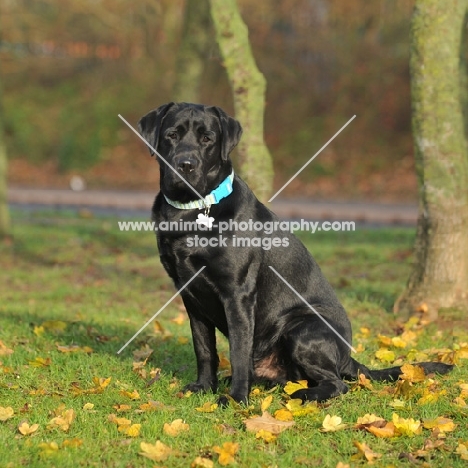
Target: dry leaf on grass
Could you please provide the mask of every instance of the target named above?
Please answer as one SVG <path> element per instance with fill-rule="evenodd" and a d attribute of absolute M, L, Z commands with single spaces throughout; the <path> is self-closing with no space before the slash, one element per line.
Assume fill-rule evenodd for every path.
<path fill-rule="evenodd" d="M 45 367 L 50 366 L 51 362 L 51 360 L 50 358 L 46 358 L 36 357 L 33 361 L 29 361 L 29 365 L 33 367 Z"/>
<path fill-rule="evenodd" d="M 285 408 L 278 410 L 274 413 L 274 418 L 280 421 L 292 421 L 293 419 L 293 414 L 287 409 L 283 409 Z"/>
<path fill-rule="evenodd" d="M 198 457 L 191 463 L 190 467 L 193 468 L 212 468 L 215 466 L 214 465 L 213 461 L 207 458 L 202 457 Z"/>
<path fill-rule="evenodd" d="M 118 431 L 122 433 L 131 437 L 136 437 L 140 436 L 141 424 L 134 424 L 132 425 L 128 425 L 120 426 L 118 427 Z"/>
<path fill-rule="evenodd" d="M 411 437 L 415 435 L 419 435 L 422 431 L 421 422 L 412 418 L 408 418 L 406 419 L 401 417 L 397 414 L 393 412 L 392 421 L 398 434 L 402 435 L 406 435 Z"/>
<path fill-rule="evenodd" d="M 266 411 L 260 416 L 255 416 L 243 421 L 247 430 L 256 433 L 262 429 L 269 432 L 273 434 L 278 434 L 287 429 L 296 423 L 293 421 L 281 421 L 276 419 L 267 412 Z"/>
<path fill-rule="evenodd" d="M 173 452 L 172 448 L 164 444 L 158 440 L 155 444 L 146 443 L 141 441 L 140 447 L 142 451 L 139 454 L 154 461 L 160 462 L 161 461 L 165 461 Z"/>
<path fill-rule="evenodd" d="M 348 426 L 346 424 L 342 424 L 342 418 L 338 416 L 332 416 L 328 414 L 327 414 L 322 423 L 322 428 L 319 430 L 322 432 L 333 432 L 344 429 Z"/>
<path fill-rule="evenodd" d="M 211 413 L 215 411 L 218 407 L 218 404 L 215 403 L 205 402 L 202 407 L 198 407 L 197 406 L 196 411 L 206 413 Z"/>
<path fill-rule="evenodd" d="M 299 380 L 301 381 L 294 382 L 288 381 L 284 388 L 284 392 L 289 395 L 290 395 L 299 390 L 308 388 L 308 384 L 307 380 Z"/>
<path fill-rule="evenodd" d="M 262 413 L 267 410 L 270 406 L 273 400 L 273 396 L 271 394 L 264 399 L 262 401 L 261 405 L 261 409 Z"/>
<path fill-rule="evenodd" d="M 455 452 L 456 454 L 460 455 L 461 459 L 466 460 L 468 460 L 468 441 L 464 441 L 466 442 L 459 442 L 459 443 Z"/>
<path fill-rule="evenodd" d="M 360 443 L 359 441 L 354 441 L 353 444 L 358 449 L 358 453 L 355 455 L 353 455 L 352 459 L 358 459 L 363 457 L 369 462 L 371 462 L 383 456 L 380 454 L 372 451 L 372 450 L 368 445 L 364 443 Z"/>
<path fill-rule="evenodd" d="M 26 421 L 21 423 L 20 424 L 18 427 L 18 431 L 23 435 L 28 435 L 32 434 L 38 430 L 39 426 L 38 424 L 34 424 L 30 426 Z"/>
<path fill-rule="evenodd" d="M 400 368 L 402 372 L 399 377 L 402 380 L 406 380 L 410 382 L 423 382 L 426 378 L 424 370 L 421 366 L 408 364 L 405 364 Z"/>
<path fill-rule="evenodd" d="M 182 419 L 177 419 L 169 423 L 165 423 L 163 429 L 164 432 L 169 435 L 173 437 L 177 436 L 178 435 L 182 432 L 184 432 L 189 431 L 190 427 L 188 424 L 184 423 Z"/>
<path fill-rule="evenodd" d="M 382 348 L 375 352 L 375 357 L 380 360 L 384 362 L 391 363 L 395 360 L 395 353 L 392 351 L 386 348 Z"/>
<path fill-rule="evenodd" d="M 457 426 L 451 419 L 443 417 L 438 417 L 431 420 L 424 420 L 423 427 L 427 429 L 437 429 L 441 432 L 449 432 L 454 431 Z"/>
<path fill-rule="evenodd" d="M 213 447 L 213 451 L 218 454 L 219 454 L 218 463 L 223 466 L 233 463 L 235 461 L 234 457 L 239 449 L 239 443 L 225 442 L 222 447 L 216 446 Z"/>
<path fill-rule="evenodd" d="M 268 443 L 271 443 L 277 440 L 277 436 L 272 434 L 271 432 L 261 429 L 261 430 L 257 432 L 255 436 L 257 440 L 258 439 L 261 439 Z"/>
<path fill-rule="evenodd" d="M 132 400 L 136 400 L 140 399 L 140 396 L 137 390 L 135 390 L 132 392 L 124 390 L 121 390 L 120 393 L 123 396 L 128 398 Z"/>
<path fill-rule="evenodd" d="M 316 401 L 310 402 L 303 404 L 301 399 L 290 399 L 286 405 L 286 408 L 291 412 L 294 417 L 304 416 L 308 414 L 314 414 L 319 412 L 318 406 Z"/>
<path fill-rule="evenodd" d="M 14 415 L 14 411 L 12 407 L 1 407 L 0 405 L 0 421 L 5 421 L 13 417 Z"/>
<path fill-rule="evenodd" d="M 50 420 L 47 426 L 48 429 L 52 429 L 57 428 L 65 432 L 69 429 L 76 416 L 75 410 L 71 409 L 66 410 L 62 410 L 59 415 Z"/>
<path fill-rule="evenodd" d="M 377 437 L 382 438 L 389 438 L 394 437 L 396 436 L 394 423 L 390 422 L 387 422 L 384 426 L 378 427 L 380 426 L 370 425 L 365 428 L 365 429 Z"/>
<path fill-rule="evenodd" d="M 0 339 L 0 356 L 4 356 L 12 354 L 14 352 L 13 349 L 8 348 Z"/>

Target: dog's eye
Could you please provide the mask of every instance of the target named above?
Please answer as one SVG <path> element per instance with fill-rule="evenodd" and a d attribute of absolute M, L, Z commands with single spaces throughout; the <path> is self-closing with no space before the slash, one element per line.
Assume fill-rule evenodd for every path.
<path fill-rule="evenodd" d="M 167 138 L 168 137 L 171 139 L 176 139 L 178 136 L 176 132 L 170 132 L 167 134 Z"/>
<path fill-rule="evenodd" d="M 205 134 L 202 138 L 202 142 L 206 142 L 204 143 L 211 141 L 211 139 L 206 135 Z"/>

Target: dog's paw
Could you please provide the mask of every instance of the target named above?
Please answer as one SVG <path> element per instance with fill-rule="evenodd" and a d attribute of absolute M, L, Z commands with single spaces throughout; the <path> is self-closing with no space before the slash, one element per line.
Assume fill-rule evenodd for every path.
<path fill-rule="evenodd" d="M 216 392 L 217 388 L 217 384 L 209 385 L 211 384 L 206 384 L 195 382 L 194 382 L 185 386 L 182 390 L 184 393 L 190 391 L 193 393 L 204 392 L 206 392 L 211 391 Z"/>

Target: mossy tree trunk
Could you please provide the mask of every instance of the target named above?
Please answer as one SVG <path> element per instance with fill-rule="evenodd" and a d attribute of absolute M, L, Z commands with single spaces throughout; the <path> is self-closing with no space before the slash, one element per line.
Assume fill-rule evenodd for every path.
<path fill-rule="evenodd" d="M 199 102 L 199 91 L 205 68 L 207 58 L 212 42 L 213 33 L 210 12 L 209 0 L 187 0 L 185 8 L 184 21 L 181 44 L 179 48 L 176 65 L 176 75 L 172 93 L 174 101 Z"/>
<path fill-rule="evenodd" d="M 273 178 L 273 168 L 271 156 L 264 142 L 264 116 L 266 81 L 264 77 L 257 67 L 250 46 L 247 27 L 241 17 L 236 0 L 210 0 L 212 18 L 216 33 L 217 40 L 233 93 L 235 115 L 242 125 L 244 130 L 243 136 L 238 147 L 238 152 L 240 160 L 240 174 L 253 190 L 261 201 L 266 202 L 271 194 Z"/>
<path fill-rule="evenodd" d="M 468 310 L 468 155 L 462 108 L 461 72 L 460 55 L 465 16 L 468 6 L 468 0 L 416 0 L 412 23 L 411 62 L 410 61 L 414 137 L 417 173 L 419 182 L 419 214 L 415 247 L 415 262 L 406 289 L 395 305 L 395 312 L 411 312 L 426 303 L 430 319 L 435 319 L 442 308 Z"/>

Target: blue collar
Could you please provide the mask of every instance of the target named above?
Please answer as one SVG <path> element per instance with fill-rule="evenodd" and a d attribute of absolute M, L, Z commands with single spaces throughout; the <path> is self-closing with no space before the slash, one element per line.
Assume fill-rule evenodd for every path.
<path fill-rule="evenodd" d="M 170 199 L 164 195 L 164 197 L 169 204 L 176 208 L 181 209 L 208 209 L 212 205 L 217 204 L 224 198 L 225 198 L 231 194 L 233 190 L 234 171 L 232 171 L 230 175 L 214 190 L 210 192 L 207 196 L 202 199 L 195 200 L 185 203 L 178 202 Z"/>

